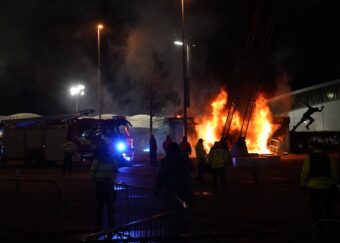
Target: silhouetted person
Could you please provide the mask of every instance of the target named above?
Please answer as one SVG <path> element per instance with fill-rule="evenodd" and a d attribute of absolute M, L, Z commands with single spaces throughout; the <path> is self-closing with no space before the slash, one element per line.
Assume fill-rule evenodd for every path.
<path fill-rule="evenodd" d="M 321 108 L 315 107 L 313 107 L 308 104 L 304 102 L 303 102 L 308 108 L 306 112 L 303 115 L 300 121 L 293 127 L 292 131 L 295 131 L 297 127 L 301 124 L 306 121 L 309 121 L 307 125 L 306 124 L 306 129 L 309 129 L 309 126 L 316 120 L 310 116 L 316 112 L 321 112 L 324 108 L 324 106 L 321 106 Z"/>
<path fill-rule="evenodd" d="M 166 139 L 163 143 L 163 148 L 165 155 L 166 155 L 169 144 L 173 141 L 172 140 L 168 134 L 166 137 Z"/>
<path fill-rule="evenodd" d="M 152 134 L 150 138 L 149 144 L 149 148 L 150 166 L 153 167 L 157 167 L 157 143 L 153 134 Z"/>
<path fill-rule="evenodd" d="M 231 151 L 230 153 L 232 158 L 246 157 L 248 156 L 248 152 L 245 139 L 244 137 L 239 137 L 239 138 L 236 143 L 232 146 Z"/>
<path fill-rule="evenodd" d="M 186 163 L 189 167 L 190 171 L 194 170 L 193 169 L 193 165 L 191 159 L 190 161 L 190 156 L 192 152 L 191 146 L 189 142 L 187 141 L 187 137 L 185 136 L 183 136 L 183 138 L 180 144 L 179 145 L 180 151 Z"/>
<path fill-rule="evenodd" d="M 109 147 L 103 144 L 96 149 L 95 159 L 92 164 L 90 170 L 90 175 L 95 184 L 96 196 L 97 209 L 96 230 L 102 230 L 104 221 L 103 223 L 104 208 L 106 204 L 107 209 L 108 221 L 108 227 L 114 227 L 113 216 L 114 218 L 113 211 L 114 213 L 113 204 L 113 195 L 114 191 L 113 186 L 116 174 L 116 162 L 113 158 L 110 153 Z"/>
<path fill-rule="evenodd" d="M 186 202 L 189 207 L 193 205 L 193 193 L 191 181 L 190 172 L 184 161 L 178 145 L 178 144 L 172 141 L 169 145 L 167 155 L 162 159 L 160 169 L 157 177 L 155 183 L 154 188 L 157 190 L 164 190 L 169 198 L 174 193 L 182 200 Z"/>

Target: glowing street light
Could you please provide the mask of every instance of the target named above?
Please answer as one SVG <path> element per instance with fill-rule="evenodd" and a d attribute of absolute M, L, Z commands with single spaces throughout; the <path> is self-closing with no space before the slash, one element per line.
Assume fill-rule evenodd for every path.
<path fill-rule="evenodd" d="M 104 29 L 102 24 L 98 24 L 97 26 L 98 38 L 98 43 L 97 41 L 98 47 L 98 68 L 97 73 L 98 77 L 99 95 L 99 102 L 98 109 L 99 119 L 101 119 L 102 110 L 103 96 L 102 88 L 101 73 L 101 66 L 100 49 L 100 30 Z"/>
<path fill-rule="evenodd" d="M 191 47 L 195 47 L 197 45 L 193 44 L 187 44 L 185 45 L 186 49 L 186 74 L 187 78 L 186 76 L 188 83 L 190 79 L 190 67 L 191 51 Z M 174 41 L 174 43 L 176 46 L 183 46 L 183 42 L 178 40 Z M 188 87 L 189 89 L 189 86 Z M 190 102 L 189 103 L 190 105 Z"/>
<path fill-rule="evenodd" d="M 69 90 L 71 96 L 75 96 L 76 100 L 76 112 L 78 112 L 78 102 L 79 96 L 84 96 L 85 92 L 85 86 L 81 84 L 76 85 L 72 86 L 71 86 Z"/>

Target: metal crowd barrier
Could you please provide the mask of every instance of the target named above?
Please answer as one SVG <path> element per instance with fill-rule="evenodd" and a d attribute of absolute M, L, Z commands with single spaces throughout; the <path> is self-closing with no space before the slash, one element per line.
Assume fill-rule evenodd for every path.
<path fill-rule="evenodd" d="M 313 224 L 313 242 L 340 242 L 340 236 L 339 232 L 340 228 L 340 219 L 336 219 L 324 218 L 319 220 Z"/>
<path fill-rule="evenodd" d="M 139 226 L 146 226 L 150 223 L 156 221 L 156 218 L 163 218 L 167 216 L 171 217 L 171 213 L 164 214 L 156 215 L 155 217 L 130 223 L 130 224 L 115 228 L 115 230 L 111 229 L 89 235 L 84 238 L 82 242 L 96 242 L 106 240 L 104 241 L 121 242 L 119 243 L 128 242 L 155 242 L 170 242 L 203 243 L 212 242 L 217 243 L 250 242 L 273 243 L 271 242 L 280 243 L 288 243 L 292 242 L 287 236 L 279 232 L 271 231 L 249 232 L 243 232 L 211 233 L 203 232 L 200 234 L 177 234 L 168 227 L 168 232 L 163 232 L 155 227 L 148 227 L 155 230 L 148 232 L 141 230 Z"/>
<path fill-rule="evenodd" d="M 158 193 L 154 190 L 125 185 L 124 183 L 114 184 L 115 198 L 114 208 L 115 214 L 115 223 L 119 226 L 84 237 L 85 241 L 90 240 L 107 239 L 110 235 L 109 239 L 129 239 L 151 237 L 167 237 L 176 236 L 187 232 L 188 227 L 187 220 L 187 206 L 185 202 L 181 200 L 178 196 L 174 194 L 170 195 Z"/>
<path fill-rule="evenodd" d="M 85 236 L 84 241 L 111 240 L 118 242 L 143 242 L 143 239 L 149 239 L 159 238 L 163 239 L 178 236 L 186 232 L 186 226 L 183 222 L 183 214 L 175 211 L 170 211 L 172 212 L 167 212 L 158 214 L 144 219 L 135 221 L 128 224 L 116 227 L 92 234 Z"/>
<path fill-rule="evenodd" d="M 161 213 L 169 211 L 174 209 L 184 207 L 180 204 L 184 202 L 178 199 L 175 195 L 166 195 L 162 193 L 159 193 L 151 189 L 140 188 L 134 186 L 130 186 L 123 183 L 118 183 L 114 185 L 115 196 L 114 205 L 115 217 L 115 221 L 116 225 L 122 225 L 127 224 L 134 221 L 144 219 L 155 215 Z"/>

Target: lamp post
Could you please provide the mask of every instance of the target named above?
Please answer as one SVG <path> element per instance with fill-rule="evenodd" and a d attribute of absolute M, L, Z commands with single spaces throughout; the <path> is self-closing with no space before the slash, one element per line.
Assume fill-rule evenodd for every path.
<path fill-rule="evenodd" d="M 181 0 L 181 17 L 182 37 L 182 56 L 183 76 L 183 101 L 184 129 L 184 136 L 187 137 L 187 108 L 190 107 L 190 102 L 189 83 L 188 71 L 187 68 L 188 68 L 187 63 L 187 52 L 186 47 L 188 48 L 185 41 L 185 17 L 184 4 L 184 0 Z"/>
<path fill-rule="evenodd" d="M 102 28 L 103 30 L 103 26 L 102 24 L 98 24 L 97 26 L 98 38 L 98 43 L 97 41 L 98 47 L 98 68 L 97 73 L 98 77 L 99 93 L 99 98 L 98 111 L 99 119 L 101 119 L 102 110 L 103 96 L 102 88 L 101 73 L 101 65 L 100 48 L 100 32 Z"/>
<path fill-rule="evenodd" d="M 191 51 L 191 47 L 195 47 L 197 45 L 193 44 L 187 44 L 185 45 L 186 49 L 186 67 L 187 77 L 187 81 L 191 80 L 190 79 L 190 65 L 191 53 L 190 55 Z M 178 46 L 183 46 L 183 42 L 178 40 L 177 40 L 173 42 L 175 43 L 174 44 Z"/>
<path fill-rule="evenodd" d="M 79 96 L 84 96 L 85 92 L 85 86 L 81 84 L 76 85 L 72 86 L 71 86 L 69 90 L 69 91 L 71 95 L 71 96 L 75 96 L 76 102 L 76 112 L 78 112 L 79 111 L 78 106 L 78 102 Z"/>

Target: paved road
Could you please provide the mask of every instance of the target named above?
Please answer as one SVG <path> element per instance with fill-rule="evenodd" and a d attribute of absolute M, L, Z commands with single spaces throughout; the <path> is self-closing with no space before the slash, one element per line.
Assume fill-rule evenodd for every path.
<path fill-rule="evenodd" d="M 251 232 L 264 230 L 281 232 L 294 242 L 311 242 L 312 228 L 309 205 L 306 195 L 301 193 L 299 183 L 300 172 L 304 155 L 290 155 L 281 157 L 281 163 L 260 167 L 257 172 L 258 183 L 254 183 L 254 171 L 250 168 L 227 168 L 227 189 L 212 195 L 211 190 L 211 177 L 207 176 L 207 186 L 199 186 L 194 179 L 193 184 L 195 194 L 196 206 L 191 212 L 190 228 L 193 233 L 212 232 Z M 53 167 L 35 168 L 26 168 L 18 164 L 0 169 L 1 178 L 14 178 L 19 175 L 23 179 L 51 180 L 56 182 L 59 187 L 63 189 L 65 198 L 69 203 L 70 217 L 68 226 L 74 229 L 90 229 L 94 218 L 94 201 L 93 186 L 89 178 L 88 171 L 89 167 L 85 164 L 76 164 L 72 173 L 62 174 L 60 163 Z M 55 213 L 51 215 L 50 210 L 47 206 L 45 217 L 34 218 L 34 210 L 22 202 L 16 202 L 16 204 L 3 204 L 1 209 L 0 230 L 8 232 L 8 227 L 14 231 L 24 231 L 28 229 L 34 230 L 44 224 L 40 229 L 45 230 L 57 229 L 60 225 L 60 219 L 59 204 L 49 204 L 49 207 L 55 207 Z M 137 159 L 133 166 L 120 168 L 117 179 L 130 185 L 148 188 L 152 187 L 159 168 L 150 168 L 145 159 Z M 16 215 L 20 222 L 13 217 L 9 221 L 5 221 L 6 215 L 17 212 L 18 207 L 24 210 L 31 210 L 31 215 Z M 54 190 L 50 184 L 44 186 L 40 185 L 38 190 Z M 22 224 L 22 220 L 32 220 L 31 227 L 27 227 L 27 221 Z M 340 213 L 340 205 L 336 205 L 336 211 Z M 42 203 L 38 209 L 45 210 Z M 192 172 L 192 177 L 196 177 L 196 172 Z M 1 185 L 0 191 L 7 186 Z M 48 221 L 54 219 L 54 224 Z M 0 196 L 6 196 L 6 192 Z"/>

